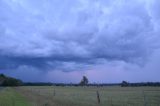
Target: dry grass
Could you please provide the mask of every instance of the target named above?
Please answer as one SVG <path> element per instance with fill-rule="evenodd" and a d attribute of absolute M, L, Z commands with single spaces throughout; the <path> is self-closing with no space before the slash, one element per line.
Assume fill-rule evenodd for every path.
<path fill-rule="evenodd" d="M 96 91 L 98 90 L 100 95 L 101 103 L 98 105 L 101 106 L 148 106 L 160 106 L 160 87 L 128 87 L 124 88 L 120 87 L 99 87 L 101 88 L 93 87 L 57 87 L 52 86 L 48 87 L 21 87 L 17 88 L 18 91 L 28 98 L 29 101 L 31 101 L 33 106 L 45 106 L 46 103 L 46 106 L 98 106 Z M 145 95 L 145 100 L 144 97 L 144 93 Z"/>

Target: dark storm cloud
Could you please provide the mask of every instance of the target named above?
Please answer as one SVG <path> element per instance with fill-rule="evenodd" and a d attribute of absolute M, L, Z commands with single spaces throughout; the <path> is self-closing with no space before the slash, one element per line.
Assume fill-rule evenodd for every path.
<path fill-rule="evenodd" d="M 76 68 L 80 68 L 85 67 L 88 65 L 99 64 L 100 59 L 110 61 L 123 61 L 136 64 L 144 64 L 146 60 L 150 55 L 159 45 L 157 37 L 158 28 L 160 28 L 158 23 L 160 23 L 158 13 L 159 7 L 153 5 L 158 5 L 156 0 L 153 2 L 142 0 L 132 0 L 128 1 L 124 0 L 117 0 L 113 1 L 109 0 L 66 0 L 62 3 L 58 0 L 48 1 L 50 0 L 44 1 L 45 0 L 38 1 L 34 0 L 1 0 L 0 3 L 0 69 L 8 69 L 17 68 L 24 65 L 34 67 L 40 69 L 46 70 L 53 69 L 59 69 L 63 71 L 70 70 L 76 70 Z"/>
<path fill-rule="evenodd" d="M 0 69 L 16 69 L 20 67 L 21 66 L 28 66 L 38 68 L 40 70 L 59 69 L 63 69 L 63 71 L 73 71 L 75 70 L 71 70 L 71 66 L 69 69 L 64 69 L 66 68 L 62 67 L 68 64 L 74 64 L 72 65 L 80 64 L 78 65 L 82 66 L 80 65 L 84 63 L 84 65 L 87 64 L 95 64 L 95 62 L 91 59 L 76 57 L 63 56 L 62 58 L 62 56 L 44 57 L 34 57 L 18 56 L 0 56 Z"/>

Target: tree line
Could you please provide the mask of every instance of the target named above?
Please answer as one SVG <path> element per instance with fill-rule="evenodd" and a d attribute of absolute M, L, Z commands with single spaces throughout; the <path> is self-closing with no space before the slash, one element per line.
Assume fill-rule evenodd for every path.
<path fill-rule="evenodd" d="M 124 87 L 133 87 L 146 86 L 160 86 L 160 82 L 146 82 L 134 83 L 130 83 L 126 81 L 122 81 L 121 86 Z"/>
<path fill-rule="evenodd" d="M 130 83 L 126 81 L 122 81 L 121 83 L 89 83 L 89 81 L 87 77 L 85 76 L 84 75 L 79 83 L 58 83 L 42 82 L 23 82 L 20 80 L 15 78 L 9 77 L 3 74 L 0 74 L 0 86 L 95 86 L 99 87 L 106 86 L 115 86 L 128 87 L 132 87 L 147 86 L 160 86 L 160 82 L 146 82 L 134 83 Z"/>
<path fill-rule="evenodd" d="M 14 78 L 3 75 L 5 74 L 0 74 L 0 86 L 18 86 L 23 85 L 23 82 L 21 80 Z"/>

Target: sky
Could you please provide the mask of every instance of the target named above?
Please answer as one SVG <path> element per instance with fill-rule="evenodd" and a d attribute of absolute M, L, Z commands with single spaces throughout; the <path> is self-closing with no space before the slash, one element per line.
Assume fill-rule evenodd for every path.
<path fill-rule="evenodd" d="M 3 73 L 9 76 L 15 77 L 27 82 L 45 82 L 78 83 L 84 75 L 88 78 L 90 83 L 116 83 L 125 80 L 131 82 L 143 82 L 160 81 L 160 13 L 160 0 L 62 0 L 0 0 L 0 73 Z"/>

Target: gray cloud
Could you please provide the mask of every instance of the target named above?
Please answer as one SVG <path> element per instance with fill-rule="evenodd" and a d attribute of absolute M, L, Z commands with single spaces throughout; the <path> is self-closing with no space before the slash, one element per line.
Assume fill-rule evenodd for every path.
<path fill-rule="evenodd" d="M 150 1 L 142 0 L 132 0 L 128 1 L 124 0 L 117 0 L 113 1 L 109 0 L 64 0 L 63 3 L 58 0 L 43 0 L 39 1 L 35 0 L 21 0 L 23 1 L 15 0 L 1 0 L 0 3 L 0 70 L 9 69 L 17 69 L 22 66 L 26 66 L 35 68 L 39 70 L 58 70 L 67 71 L 82 70 L 86 69 L 91 66 L 99 64 L 101 60 L 111 61 L 123 61 L 127 63 L 142 65 L 146 64 L 148 57 L 150 57 L 155 50 L 159 48 L 159 31 L 160 25 L 159 14 L 159 1 L 157 4 L 157 0 Z"/>

